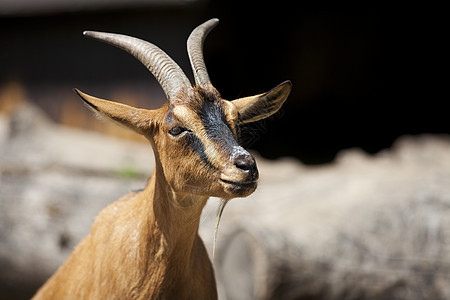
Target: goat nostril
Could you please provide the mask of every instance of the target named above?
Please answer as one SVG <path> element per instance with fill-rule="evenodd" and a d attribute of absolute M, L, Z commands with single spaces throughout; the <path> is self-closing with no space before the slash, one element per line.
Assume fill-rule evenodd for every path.
<path fill-rule="evenodd" d="M 256 181 L 258 179 L 259 175 L 255 160 L 251 157 L 246 157 L 248 158 L 238 158 L 233 162 L 234 166 L 240 170 L 245 176 L 249 176 L 246 180 Z"/>
<path fill-rule="evenodd" d="M 256 168 L 255 164 L 253 160 L 241 159 L 237 159 L 234 163 L 235 166 L 243 171 L 247 172 L 252 171 Z"/>
<path fill-rule="evenodd" d="M 236 167 L 242 170 L 246 171 L 250 170 L 251 167 L 248 161 L 245 161 L 241 159 L 237 160 L 236 160 L 234 164 L 235 164 Z"/>

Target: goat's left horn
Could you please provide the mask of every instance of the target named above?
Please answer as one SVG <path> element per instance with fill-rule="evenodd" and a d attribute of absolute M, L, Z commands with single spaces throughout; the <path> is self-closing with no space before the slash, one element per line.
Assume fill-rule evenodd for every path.
<path fill-rule="evenodd" d="M 203 53 L 203 44 L 206 37 L 209 32 L 218 24 L 219 20 L 215 18 L 205 22 L 194 29 L 190 35 L 187 41 L 188 54 L 194 74 L 196 85 L 202 86 L 210 82 L 209 76 L 206 67 L 204 60 Z"/>
<path fill-rule="evenodd" d="M 153 44 L 137 38 L 119 34 L 89 31 L 85 31 L 83 35 L 108 43 L 128 52 L 136 58 L 147 67 L 147 68 L 156 78 L 163 89 L 168 99 L 176 95 L 183 86 L 191 89 L 191 83 L 182 70 L 165 52 Z"/>

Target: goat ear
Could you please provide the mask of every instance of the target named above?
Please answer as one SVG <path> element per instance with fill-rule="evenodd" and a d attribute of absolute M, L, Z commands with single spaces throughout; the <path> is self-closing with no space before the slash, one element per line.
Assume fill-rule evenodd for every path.
<path fill-rule="evenodd" d="M 149 130 L 151 130 L 155 115 L 154 117 L 155 112 L 151 110 L 141 109 L 118 103 L 94 97 L 84 93 L 77 89 L 74 90 L 88 106 L 101 116 L 108 118 L 140 134 L 147 134 Z"/>
<path fill-rule="evenodd" d="M 241 123 L 248 123 L 257 121 L 268 117 L 272 115 L 278 111 L 287 98 L 290 93 L 292 85 L 290 81 L 285 81 L 269 91 L 265 93 L 253 96 L 242 98 L 237 99 L 232 102 L 236 107 L 239 113 Z"/>

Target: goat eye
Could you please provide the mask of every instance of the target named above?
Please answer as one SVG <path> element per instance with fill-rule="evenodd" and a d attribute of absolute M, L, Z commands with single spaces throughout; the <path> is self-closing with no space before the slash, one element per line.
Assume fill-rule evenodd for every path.
<path fill-rule="evenodd" d="M 186 129 L 181 127 L 177 127 L 179 126 L 175 127 L 169 130 L 169 132 L 172 136 L 176 136 L 180 134 L 185 131 L 186 131 Z"/>

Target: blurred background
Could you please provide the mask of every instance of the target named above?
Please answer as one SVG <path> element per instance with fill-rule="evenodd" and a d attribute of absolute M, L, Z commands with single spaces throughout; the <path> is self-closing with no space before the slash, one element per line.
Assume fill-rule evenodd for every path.
<path fill-rule="evenodd" d="M 102 207 L 130 189 L 142 187 L 151 171 L 151 152 L 144 152 L 141 138 L 114 125 L 97 121 L 72 91 L 75 87 L 92 95 L 145 108 L 157 108 L 165 102 L 164 94 L 152 75 L 132 56 L 116 48 L 84 37 L 81 32 L 88 30 L 122 33 L 152 42 L 169 54 L 192 79 L 185 41 L 194 27 L 215 16 L 221 20 L 205 41 L 204 55 L 212 82 L 226 100 L 265 92 L 285 80 L 292 80 L 293 91 L 279 114 L 246 128 L 245 145 L 260 157 L 262 174 L 266 174 L 268 187 L 252 198 L 250 204 L 270 202 L 270 196 L 295 184 L 299 189 L 280 196 L 288 203 L 302 195 L 310 195 L 303 200 L 336 199 L 335 192 L 345 185 L 349 194 L 363 201 L 359 210 L 379 215 L 393 211 L 414 212 L 421 211 L 422 206 L 408 203 L 406 207 L 369 209 L 367 205 L 375 193 L 382 191 L 384 196 L 421 202 L 439 198 L 439 208 L 419 220 L 444 220 L 449 207 L 448 136 L 450 132 L 444 74 L 447 66 L 446 19 L 441 11 L 428 12 L 424 7 L 382 6 L 322 7 L 288 0 L 268 1 L 158 0 L 0 0 L 0 126 L 0 202 L 0 294 L 0 299 L 26 299 L 70 252 L 80 238 L 87 233 L 94 217 Z M 413 299 L 444 299 L 448 293 L 413 293 L 381 294 L 335 292 L 333 276 L 321 280 L 325 288 L 309 277 L 298 277 L 294 269 L 267 254 L 274 268 L 282 270 L 289 283 L 271 288 L 278 292 L 300 282 L 309 287 L 308 292 L 285 294 L 280 299 L 375 299 L 411 299 L 410 295 L 420 295 Z M 432 259 L 407 268 L 415 274 L 425 274 L 420 283 L 450 279 L 430 267 L 438 265 L 447 270 L 448 260 L 437 255 L 448 248 L 450 237 L 443 223 L 435 224 L 440 231 L 439 246 L 430 250 Z M 307 262 L 320 262 L 319 269 L 331 274 L 333 260 L 337 257 L 353 260 L 338 251 L 329 260 L 308 257 L 301 263 L 312 275 L 316 266 Z M 221 265 L 234 260 L 238 246 L 220 257 L 216 270 L 221 286 L 227 286 L 226 273 Z M 370 186 L 360 198 L 361 185 L 350 185 L 364 174 L 379 174 L 374 170 L 385 170 L 376 178 L 369 177 Z M 56 242 L 59 253 L 55 263 L 43 252 L 54 253 L 45 246 L 47 239 Z M 250 294 L 222 295 L 223 299 L 257 299 L 254 285 Z M 410 286 L 411 281 L 396 276 L 385 288 Z M 224 244 L 237 236 L 231 232 L 251 231 L 247 225 L 223 233 Z M 411 224 L 400 222 L 398 235 L 392 236 L 390 243 L 399 239 Z M 377 238 L 380 226 L 365 227 L 356 222 L 354 228 L 368 230 Z M 246 237 L 238 234 L 236 245 L 244 244 L 249 254 L 253 251 Z M 90 143 L 77 161 L 69 161 L 81 147 L 83 141 Z M 375 169 L 363 168 L 348 173 L 350 166 L 369 165 L 379 160 Z M 424 235 L 411 233 L 411 241 L 428 242 Z M 109 155 L 95 145 L 100 141 L 112 149 Z M 323 178 L 315 171 L 338 167 Z M 334 244 L 349 246 L 348 240 L 340 235 Z M 129 138 L 128 146 L 120 145 L 114 137 Z M 317 253 L 330 247 L 328 239 L 322 247 L 314 248 Z M 397 190 L 395 184 L 404 180 L 406 188 Z M 423 252 L 414 252 L 408 259 L 422 257 Z M 314 178 L 312 185 L 301 185 L 307 178 Z M 418 176 L 429 171 L 429 182 Z M 260 227 L 253 236 L 266 236 Z M 398 190 L 409 191 L 405 197 L 398 196 Z M 98 132 L 80 135 L 80 129 Z M 149 160 L 144 167 L 140 158 L 147 156 Z M 388 173 L 389 168 L 397 168 L 401 173 Z M 374 219 L 373 224 L 394 224 Z M 237 223 L 240 208 L 236 207 L 234 216 Z M 294 243 L 296 249 L 302 249 L 302 241 Z M 36 217 L 41 208 L 47 217 Z M 285 236 L 286 228 L 273 235 Z M 397 163 L 392 157 L 408 157 Z M 391 266 L 392 260 L 382 260 L 384 264 Z M 414 220 L 419 231 L 425 228 Z M 327 194 L 314 194 L 312 188 Z M 64 180 L 55 173 L 68 175 Z M 231 206 L 228 218 L 233 221 Z M 287 203 L 284 209 L 293 210 Z M 260 299 L 269 299 L 266 293 Z"/>

